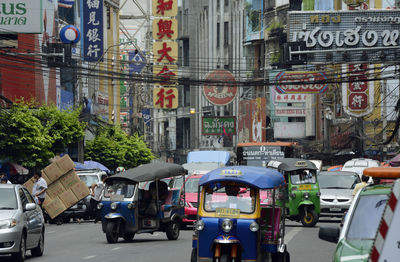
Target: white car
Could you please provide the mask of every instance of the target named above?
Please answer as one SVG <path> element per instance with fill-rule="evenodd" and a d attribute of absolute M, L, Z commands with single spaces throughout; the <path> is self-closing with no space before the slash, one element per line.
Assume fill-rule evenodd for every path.
<path fill-rule="evenodd" d="M 364 158 L 356 158 L 346 162 L 341 170 L 342 171 L 350 171 L 355 172 L 361 177 L 363 173 L 363 170 L 369 167 L 378 167 L 380 166 L 380 162 L 376 160 Z"/>

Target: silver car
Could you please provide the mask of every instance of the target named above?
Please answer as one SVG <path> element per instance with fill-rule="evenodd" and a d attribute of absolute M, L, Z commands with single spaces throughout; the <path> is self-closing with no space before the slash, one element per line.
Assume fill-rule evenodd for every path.
<path fill-rule="evenodd" d="M 45 228 L 44 219 L 41 208 L 35 202 L 32 196 L 24 186 L 13 184 L 0 184 L 0 255 L 11 254 L 13 258 L 13 261 L 25 261 L 26 250 L 31 250 L 32 256 L 41 256 L 44 251 L 44 234 Z"/>
<path fill-rule="evenodd" d="M 319 173 L 318 178 L 320 189 L 321 194 L 320 199 L 321 216 L 342 217 L 344 213 L 348 210 L 352 202 L 353 197 L 352 194 L 354 188 L 357 183 L 361 182 L 359 177 L 357 173 L 353 172 L 341 171 L 324 171 Z"/>

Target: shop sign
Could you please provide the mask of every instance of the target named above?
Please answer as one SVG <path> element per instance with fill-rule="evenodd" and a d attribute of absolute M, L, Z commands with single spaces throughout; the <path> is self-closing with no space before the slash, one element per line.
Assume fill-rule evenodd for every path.
<path fill-rule="evenodd" d="M 306 116 L 306 110 L 303 108 L 297 108 L 283 107 L 276 107 L 275 110 L 275 116 Z"/>
<path fill-rule="evenodd" d="M 161 87 L 159 88 L 154 88 L 153 91 L 153 104 L 154 108 L 165 109 L 176 109 L 178 106 L 178 89 L 176 88 L 169 88 Z"/>
<path fill-rule="evenodd" d="M 152 4 L 153 16 L 172 17 L 173 17 L 177 16 L 178 4 L 178 0 L 152 0 Z"/>
<path fill-rule="evenodd" d="M 304 43 L 305 49 L 301 50 L 290 50 L 302 54 L 308 53 L 307 62 L 316 63 L 359 63 L 363 62 L 376 63 L 393 62 L 398 61 L 398 55 L 396 50 L 400 44 L 400 10 L 351 10 L 349 11 L 325 11 L 321 12 L 295 11 L 289 12 L 288 19 L 288 42 Z M 291 53 L 291 55 L 295 55 L 296 53 Z"/>
<path fill-rule="evenodd" d="M 203 117 L 202 120 L 202 135 L 235 135 L 236 133 L 236 117 L 230 116 L 228 117 Z"/>
<path fill-rule="evenodd" d="M 306 102 L 307 94 L 275 94 L 275 103 L 304 103 Z"/>
<path fill-rule="evenodd" d="M 324 72 L 308 72 L 286 71 L 282 71 L 277 74 L 275 78 L 276 89 L 278 93 L 323 93 L 327 90 L 328 84 L 324 81 L 328 80 Z"/>
<path fill-rule="evenodd" d="M 237 92 L 237 87 L 236 80 L 232 73 L 226 70 L 222 69 L 217 69 L 207 74 L 205 78 L 205 83 L 203 87 L 203 93 L 207 100 L 211 103 L 215 105 L 226 105 L 232 102 L 236 96 Z"/>
<path fill-rule="evenodd" d="M 83 61 L 97 62 L 103 55 L 104 44 L 103 19 L 103 1 L 93 0 L 89 0 L 85 1 L 82 1 L 83 8 L 82 21 L 82 33 L 83 41 Z"/>
<path fill-rule="evenodd" d="M 42 11 L 42 0 L 0 0 L 0 33 L 42 33 L 43 29 L 42 25 L 43 20 Z"/>

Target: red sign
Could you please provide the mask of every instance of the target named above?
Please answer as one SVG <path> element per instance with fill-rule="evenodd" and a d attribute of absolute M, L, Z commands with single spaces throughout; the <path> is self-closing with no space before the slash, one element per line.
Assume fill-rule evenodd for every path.
<path fill-rule="evenodd" d="M 275 87 L 278 93 L 323 93 L 327 90 L 328 84 L 324 82 L 328 79 L 323 72 L 308 72 L 288 71 L 284 71 L 277 74 L 275 80 L 277 83 Z"/>
<path fill-rule="evenodd" d="M 349 90 L 348 101 L 348 105 L 349 109 L 354 110 L 364 110 L 368 108 L 368 95 L 365 93 L 368 88 L 368 84 L 366 74 L 368 69 L 366 64 L 349 64 L 349 71 L 351 72 L 348 90 Z"/>
<path fill-rule="evenodd" d="M 226 105 L 232 102 L 235 97 L 237 93 L 236 79 L 229 71 L 221 69 L 217 69 L 207 74 L 205 81 L 206 82 L 203 87 L 203 93 L 207 100 L 211 103 L 215 105 Z"/>

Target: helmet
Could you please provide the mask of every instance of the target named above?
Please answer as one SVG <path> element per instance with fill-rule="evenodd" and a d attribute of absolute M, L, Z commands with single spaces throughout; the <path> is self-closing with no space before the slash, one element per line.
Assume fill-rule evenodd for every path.
<path fill-rule="evenodd" d="M 123 167 L 117 167 L 116 172 L 117 173 L 119 173 L 125 171 L 125 168 Z"/>

